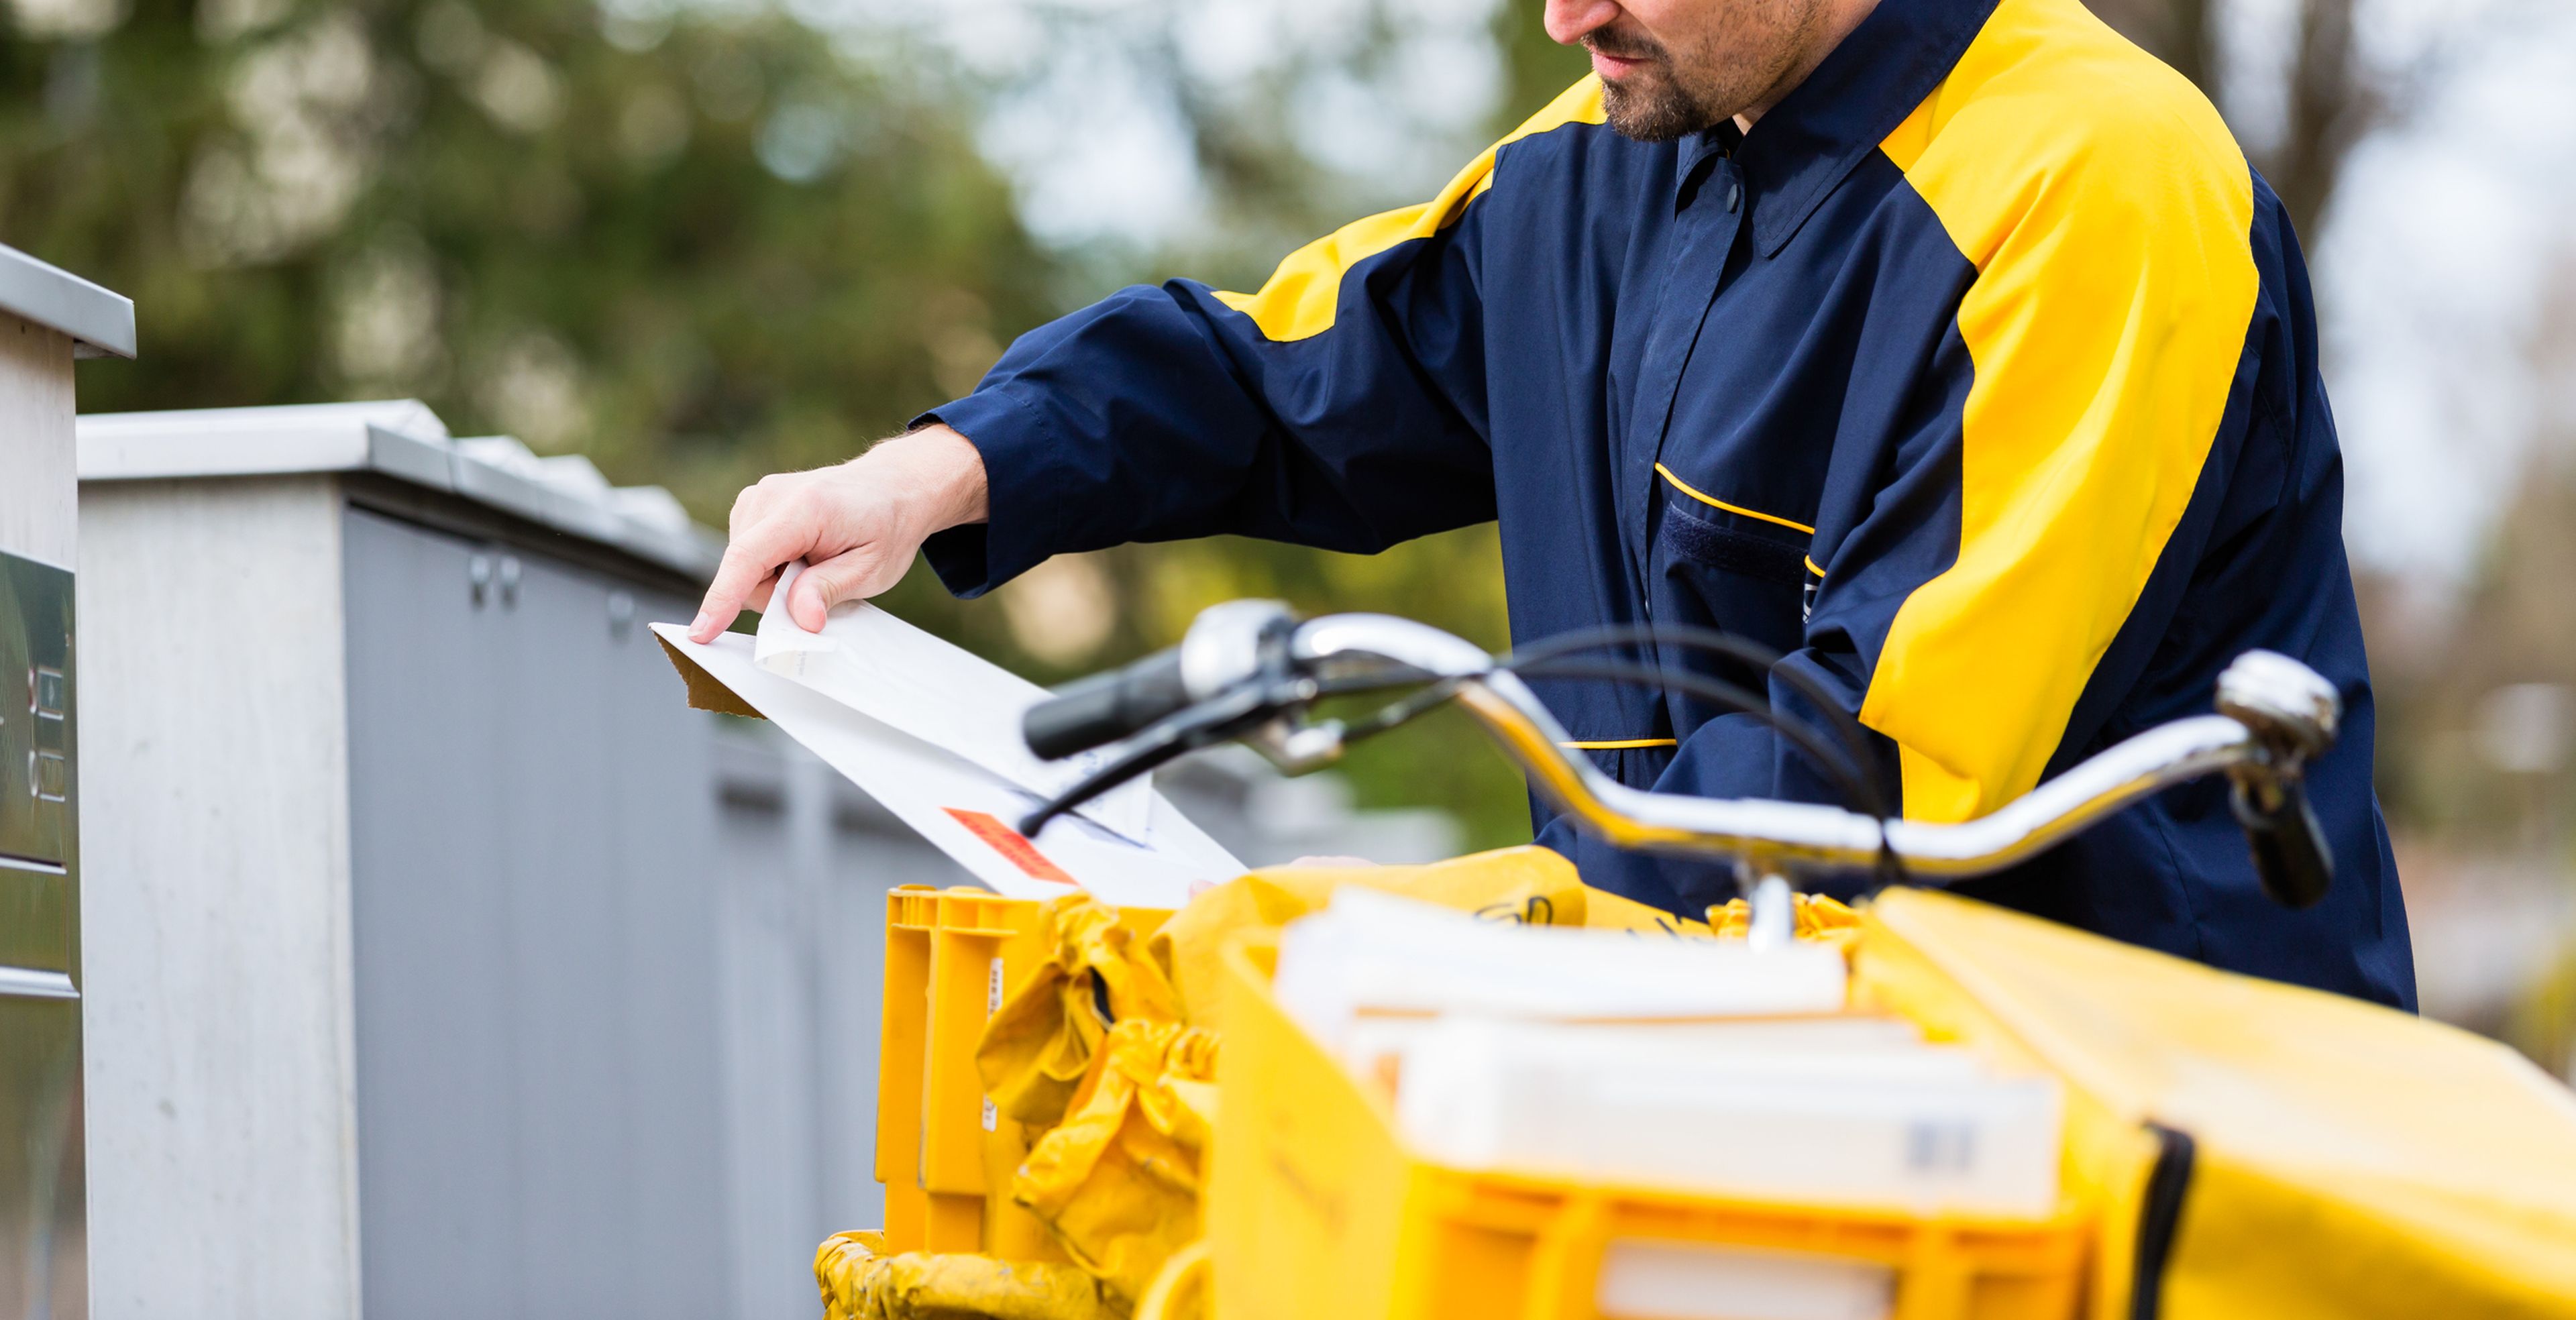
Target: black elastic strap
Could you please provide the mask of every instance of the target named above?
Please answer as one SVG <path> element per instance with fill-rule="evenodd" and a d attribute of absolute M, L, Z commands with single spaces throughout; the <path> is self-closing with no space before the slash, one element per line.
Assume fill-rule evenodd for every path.
<path fill-rule="evenodd" d="M 2160 1312 L 2162 1283 L 2177 1232 L 2196 1156 L 2196 1145 L 2189 1133 L 2151 1122 L 2146 1126 L 2159 1142 L 2159 1155 L 2149 1176 L 2142 1200 L 2134 1259 L 2131 1320 L 2156 1320 Z"/>

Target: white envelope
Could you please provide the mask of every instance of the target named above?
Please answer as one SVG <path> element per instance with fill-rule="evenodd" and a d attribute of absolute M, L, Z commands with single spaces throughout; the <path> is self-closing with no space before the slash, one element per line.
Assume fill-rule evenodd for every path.
<path fill-rule="evenodd" d="M 1098 751 L 1052 762 L 1039 759 L 1025 746 L 1021 720 L 1027 708 L 1050 695 L 1045 689 L 914 626 L 863 600 L 834 606 L 821 632 L 807 632 L 782 605 L 803 564 L 788 564 L 773 592 L 774 607 L 761 616 L 753 659 L 766 670 L 797 681 L 839 703 L 969 761 L 1046 799 L 1057 796 L 1106 762 Z M 1149 825 L 1150 778 L 1140 777 L 1077 808 L 1086 817 L 1140 843 Z"/>
<path fill-rule="evenodd" d="M 1242 864 L 1149 787 L 1141 795 L 1143 822 L 1132 838 L 1074 816 L 1058 816 L 1033 841 L 1018 834 L 1015 824 L 1040 801 L 1037 795 L 982 766 L 756 663 L 754 639 L 730 632 L 705 645 L 690 641 L 682 624 L 650 625 L 691 684 L 693 704 L 724 709 L 723 694 L 774 723 L 997 892 L 1008 897 L 1046 899 L 1081 889 L 1114 906 L 1178 908 L 1199 890 L 1242 874 Z M 707 693 L 701 683 L 712 683 L 723 692 Z"/>

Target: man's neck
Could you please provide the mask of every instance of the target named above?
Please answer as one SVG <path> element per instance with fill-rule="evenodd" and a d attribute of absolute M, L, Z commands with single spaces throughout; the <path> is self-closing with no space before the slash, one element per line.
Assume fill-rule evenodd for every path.
<path fill-rule="evenodd" d="M 1826 7 L 1822 20 L 1799 58 L 1757 102 L 1734 117 L 1738 130 L 1749 133 L 1760 117 L 1778 105 L 1811 75 L 1840 43 L 1874 11 L 1880 0 L 1833 0 Z"/>

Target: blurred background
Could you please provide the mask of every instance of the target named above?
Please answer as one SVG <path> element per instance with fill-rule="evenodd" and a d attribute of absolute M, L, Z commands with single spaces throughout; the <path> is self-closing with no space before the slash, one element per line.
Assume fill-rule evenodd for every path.
<path fill-rule="evenodd" d="M 736 488 L 768 471 L 833 463 L 974 383 L 1014 335 L 1125 283 L 1179 273 L 1250 289 L 1288 249 L 1353 217 L 1427 196 L 1457 165 L 1584 71 L 1583 58 L 1544 39 L 1535 0 L 196 0 L 0 0 L 0 239 L 135 299 L 142 359 L 83 368 L 84 412 L 419 397 L 462 434 L 508 432 L 542 453 L 583 453 L 620 484 L 661 483 L 718 527 Z M 2379 773 L 2413 916 L 2426 1011 L 2510 1041 L 2559 1072 L 2576 1061 L 2576 329 L 2576 8 L 2551 0 L 2093 0 L 2102 16 L 2207 88 L 2291 210 L 2314 267 L 2328 373 L 2348 454 L 2349 522 L 2383 712 Z M 1246 594 L 1413 615 L 1500 646 L 1504 622 L 1493 532 L 1474 528 L 1363 559 L 1229 539 L 1057 559 L 978 604 L 958 605 L 918 571 L 889 603 L 901 613 L 1047 682 L 1172 642 L 1199 607 Z M 1527 838 L 1518 776 L 1455 721 L 1366 745 L 1345 772 L 1361 806 L 1442 808 L 1478 847 Z"/>

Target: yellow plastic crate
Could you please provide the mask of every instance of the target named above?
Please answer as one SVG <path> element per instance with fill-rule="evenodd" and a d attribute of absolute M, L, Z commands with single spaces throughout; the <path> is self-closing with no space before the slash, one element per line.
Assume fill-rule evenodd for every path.
<path fill-rule="evenodd" d="M 2076 1311 L 2085 1253 L 2084 1223 L 2071 1201 L 2051 1220 L 2031 1222 L 1752 1202 L 1552 1179 L 1462 1172 L 1417 1159 L 1403 1146 L 1388 1108 L 1287 1017 L 1268 993 L 1276 943 L 1250 942 L 1231 951 L 1219 1118 L 1206 1208 L 1216 1314 L 1222 1320 L 1588 1320 L 1596 1315 L 1604 1255 L 1621 1240 L 1765 1249 L 1861 1260 L 1895 1270 L 1897 1320 L 2068 1320 Z"/>
<path fill-rule="evenodd" d="M 986 1020 L 1044 958 L 1038 901 L 1005 898 L 980 889 L 902 886 L 888 893 L 874 1175 L 886 1187 L 886 1242 L 893 1251 L 983 1252 L 1011 1260 L 1062 1260 L 1045 1226 L 1009 1200 L 1009 1183 L 1031 1144 L 1019 1124 L 1000 1116 L 985 1096 L 973 1059 Z M 1122 909 L 1121 921 L 1141 933 L 1160 927 L 1168 911 Z"/>

